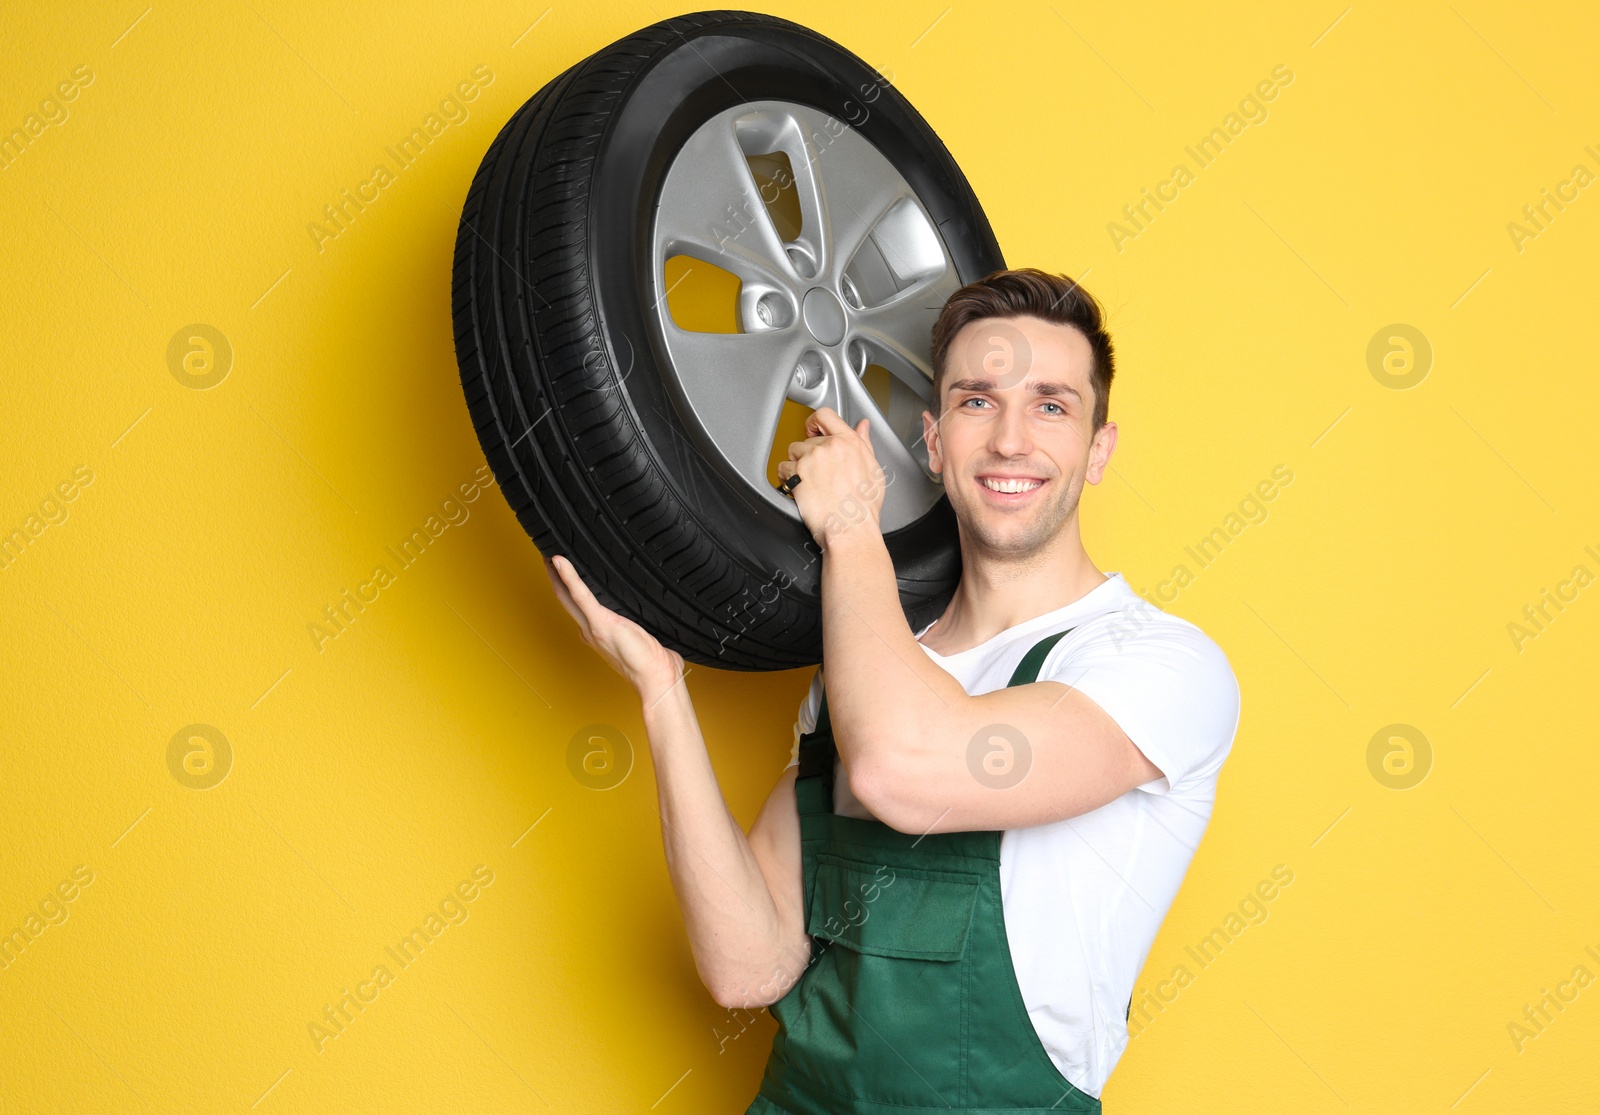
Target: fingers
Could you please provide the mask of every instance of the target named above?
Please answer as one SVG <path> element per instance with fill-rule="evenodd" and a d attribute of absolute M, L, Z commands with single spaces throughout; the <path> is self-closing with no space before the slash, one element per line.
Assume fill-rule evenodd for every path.
<path fill-rule="evenodd" d="M 555 565 L 547 558 L 545 564 L 546 571 L 549 576 L 554 594 L 561 605 L 579 624 L 581 629 L 587 623 L 564 582 L 562 575 Z"/>
<path fill-rule="evenodd" d="M 865 418 L 858 424 L 857 431 L 869 457 L 873 460 L 874 464 L 878 464 L 871 436 L 871 420 Z"/>
<path fill-rule="evenodd" d="M 809 436 L 816 436 L 820 434 L 836 434 L 850 432 L 851 428 L 836 411 L 829 407 L 823 407 L 814 411 L 807 419 L 806 429 Z"/>
<path fill-rule="evenodd" d="M 791 442 L 788 447 L 789 460 L 797 460 L 804 455 L 820 447 L 823 443 L 822 438 L 828 435 L 819 435 L 804 441 Z M 854 433 L 871 452 L 870 419 L 863 418 L 853 430 L 847 426 L 843 428 L 845 433 Z"/>
<path fill-rule="evenodd" d="M 805 431 L 808 439 L 826 435 L 837 435 L 851 432 L 866 440 L 869 436 L 871 423 L 869 418 L 863 418 L 852 428 L 836 411 L 828 407 L 823 407 L 811 412 L 806 421 Z"/>
<path fill-rule="evenodd" d="M 824 437 L 852 433 L 864 443 L 870 456 L 876 459 L 871 442 L 871 418 L 862 418 L 852 429 L 832 408 L 822 407 L 808 415 L 805 428 L 808 439 L 789 443 L 787 460 L 778 463 L 777 470 L 781 481 L 796 473 L 799 459 L 821 447 Z"/>
<path fill-rule="evenodd" d="M 558 599 L 564 608 L 578 624 L 586 641 L 592 640 L 592 627 L 582 596 L 592 601 L 593 597 L 574 569 L 565 558 L 558 555 L 545 563 Z"/>
<path fill-rule="evenodd" d="M 558 555 L 554 559 L 562 569 L 564 581 L 585 618 L 593 624 L 609 617 L 621 618 L 600 602 L 579 575 L 568 558 Z"/>
<path fill-rule="evenodd" d="M 592 607 L 599 604 L 592 593 L 566 557 L 557 554 L 552 560 L 570 597 L 583 614 L 588 617 Z"/>

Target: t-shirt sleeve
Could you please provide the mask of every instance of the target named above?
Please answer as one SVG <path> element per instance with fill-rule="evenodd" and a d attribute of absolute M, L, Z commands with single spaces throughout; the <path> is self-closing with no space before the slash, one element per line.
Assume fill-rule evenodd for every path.
<path fill-rule="evenodd" d="M 1193 624 L 1148 606 L 1148 610 L 1119 611 L 1086 631 L 1083 639 L 1064 638 L 1042 665 L 1040 679 L 1056 680 L 1076 688 L 1091 699 L 1114 720 L 1163 775 L 1137 788 L 1153 794 L 1180 792 L 1196 787 L 1218 773 L 1236 735 L 1240 712 L 1240 687 L 1223 650 Z"/>
<path fill-rule="evenodd" d="M 801 735 L 814 729 L 820 708 L 822 689 L 822 667 L 819 665 L 813 677 L 807 693 L 801 703 L 793 732 L 793 743 L 790 760 L 785 769 L 797 766 L 799 761 L 798 753 Z"/>

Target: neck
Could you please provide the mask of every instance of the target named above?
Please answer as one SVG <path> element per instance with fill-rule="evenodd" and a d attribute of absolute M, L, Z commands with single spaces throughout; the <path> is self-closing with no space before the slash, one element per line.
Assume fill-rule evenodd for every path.
<path fill-rule="evenodd" d="M 1108 579 L 1093 563 L 1082 544 L 1075 512 L 1064 529 L 1058 532 L 1047 547 L 1020 556 L 995 551 L 976 542 L 964 530 L 961 540 L 963 567 L 961 578 L 948 606 L 921 642 L 944 656 L 977 646 L 1018 624 L 1071 604 Z"/>

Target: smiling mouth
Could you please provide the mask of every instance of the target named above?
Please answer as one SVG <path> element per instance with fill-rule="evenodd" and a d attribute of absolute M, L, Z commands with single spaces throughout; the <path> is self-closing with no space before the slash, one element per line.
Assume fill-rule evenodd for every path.
<path fill-rule="evenodd" d="M 998 497 L 1004 502 L 1014 502 L 1019 501 L 1040 488 L 1047 481 L 1036 478 L 1006 478 L 981 476 L 977 478 L 979 485 L 992 495 Z"/>

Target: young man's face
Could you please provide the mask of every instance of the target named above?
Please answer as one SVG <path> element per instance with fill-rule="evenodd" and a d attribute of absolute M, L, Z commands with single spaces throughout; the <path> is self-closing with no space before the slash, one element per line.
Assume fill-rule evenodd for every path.
<path fill-rule="evenodd" d="M 969 323 L 951 340 L 941 390 L 941 419 L 924 410 L 923 420 L 931 470 L 940 475 L 966 541 L 997 557 L 1024 557 L 1045 548 L 1073 518 L 1084 482 L 1098 484 L 1116 441 L 1116 426 L 1109 422 L 1096 434 L 1092 432 L 1095 397 L 1090 377 L 1094 354 L 1079 329 L 1031 317 L 987 318 Z M 996 487 L 1024 489 L 1016 492 L 996 491 Z"/>

